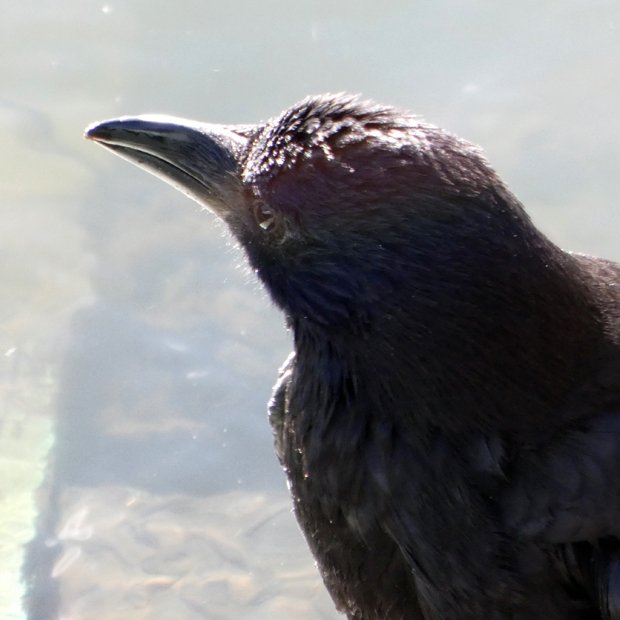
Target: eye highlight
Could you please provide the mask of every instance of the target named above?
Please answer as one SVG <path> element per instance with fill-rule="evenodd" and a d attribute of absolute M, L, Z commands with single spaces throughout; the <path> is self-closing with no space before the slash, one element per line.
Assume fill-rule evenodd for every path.
<path fill-rule="evenodd" d="M 254 216 L 259 227 L 265 231 L 270 230 L 274 225 L 276 221 L 276 212 L 263 202 L 259 202 L 254 205 Z"/>

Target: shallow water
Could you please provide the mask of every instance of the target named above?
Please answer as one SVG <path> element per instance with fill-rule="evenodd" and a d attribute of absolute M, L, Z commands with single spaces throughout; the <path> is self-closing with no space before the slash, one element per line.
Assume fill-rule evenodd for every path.
<path fill-rule="evenodd" d="M 0 26 L 0 119 L 3 148 L 0 153 L 2 319 L 0 335 L 0 617 L 9 620 L 78 620 L 230 618 L 337 618 L 291 515 L 284 478 L 276 462 L 264 408 L 277 368 L 289 350 L 289 335 L 224 230 L 214 219 L 167 186 L 82 139 L 83 128 L 94 119 L 157 111 L 215 122 L 250 122 L 266 118 L 309 93 L 346 90 L 405 107 L 482 145 L 496 167 L 526 205 L 536 222 L 563 247 L 619 259 L 620 63 L 620 7 L 615 1 L 507 2 L 445 0 L 380 4 L 366 0 L 293 4 L 289 2 L 98 2 L 69 0 L 61 5 L 47 0 L 6 6 Z M 25 579 L 31 586 L 22 604 Z"/>

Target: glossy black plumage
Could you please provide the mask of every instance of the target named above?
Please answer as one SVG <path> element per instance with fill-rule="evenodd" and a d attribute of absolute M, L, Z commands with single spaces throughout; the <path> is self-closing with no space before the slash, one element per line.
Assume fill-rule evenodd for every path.
<path fill-rule="evenodd" d="M 279 457 L 289 478 L 296 513 L 337 608 L 355 620 L 500 620 L 620 619 L 620 266 L 603 260 L 565 253 L 541 234 L 475 147 L 410 115 L 341 95 L 305 99 L 273 120 L 253 126 L 221 127 L 162 117 L 138 117 L 108 121 L 89 128 L 87 136 L 179 187 L 224 218 L 294 333 L 295 351 L 282 370 L 269 408 Z"/>

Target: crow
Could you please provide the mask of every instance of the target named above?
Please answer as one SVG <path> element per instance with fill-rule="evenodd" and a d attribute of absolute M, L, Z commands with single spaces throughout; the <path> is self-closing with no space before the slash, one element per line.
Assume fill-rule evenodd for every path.
<path fill-rule="evenodd" d="M 167 181 L 223 219 L 293 332 L 294 351 L 281 370 L 269 407 L 277 455 L 287 476 L 298 520 L 337 609 L 352 620 L 615 620 L 620 618 L 620 264 L 561 250 L 534 226 L 523 208 L 475 146 L 408 113 L 342 94 L 308 97 L 271 120 L 253 125 L 224 126 L 154 115 L 123 117 L 89 126 L 85 136 Z"/>

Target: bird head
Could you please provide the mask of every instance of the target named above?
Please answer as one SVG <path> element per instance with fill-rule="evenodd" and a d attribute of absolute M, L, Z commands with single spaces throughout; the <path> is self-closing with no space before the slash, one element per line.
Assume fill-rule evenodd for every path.
<path fill-rule="evenodd" d="M 170 183 L 223 219 L 245 250 L 252 265 L 274 299 L 292 321 L 303 320 L 326 326 L 359 325 L 382 313 L 391 312 L 411 294 L 440 304 L 437 293 L 451 294 L 449 280 L 457 274 L 470 278 L 486 262 L 497 261 L 499 248 L 509 253 L 517 228 L 527 219 L 516 200 L 509 194 L 476 147 L 409 114 L 344 95 L 324 95 L 303 100 L 272 120 L 252 126 L 222 126 L 163 116 L 124 117 L 91 125 L 85 136 Z M 393 309 L 385 304 L 391 298 Z"/>
<path fill-rule="evenodd" d="M 270 121 L 250 126 L 221 126 L 162 116 L 123 117 L 89 126 L 85 136 L 172 184 L 225 221 L 275 302 L 283 309 L 293 330 L 298 358 L 304 353 L 309 368 L 317 368 L 317 356 L 325 361 L 323 383 L 352 375 L 367 366 L 365 378 L 379 376 L 384 394 L 410 392 L 406 399 L 434 420 L 447 414 L 446 423 L 456 427 L 455 411 L 461 412 L 459 423 L 481 424 L 481 417 L 512 419 L 524 426 L 542 410 L 551 410 L 575 376 L 588 342 L 595 341 L 596 323 L 578 262 L 551 243 L 532 224 L 523 209 L 488 164 L 477 147 L 407 113 L 344 95 L 306 98 Z"/>

